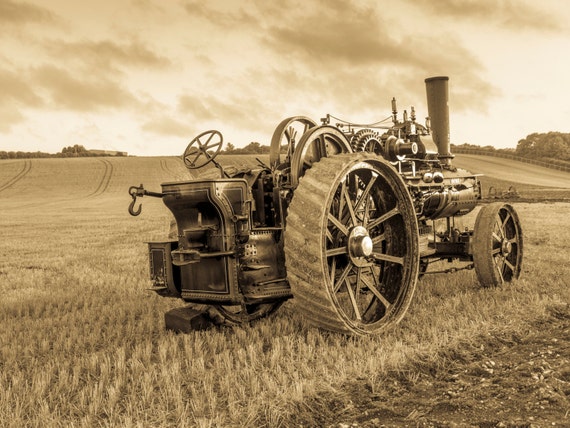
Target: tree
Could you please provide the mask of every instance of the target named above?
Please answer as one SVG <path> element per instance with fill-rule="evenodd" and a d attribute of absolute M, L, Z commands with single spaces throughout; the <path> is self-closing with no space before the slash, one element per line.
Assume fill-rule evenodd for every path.
<path fill-rule="evenodd" d="M 61 153 L 66 157 L 82 156 L 86 156 L 88 153 L 87 149 L 84 146 L 76 144 L 74 146 L 70 146 L 66 147 L 63 148 Z"/>
<path fill-rule="evenodd" d="M 226 147 L 224 151 L 224 152 L 228 153 L 232 153 L 235 152 L 236 149 L 234 145 L 230 142 L 228 142 Z"/>

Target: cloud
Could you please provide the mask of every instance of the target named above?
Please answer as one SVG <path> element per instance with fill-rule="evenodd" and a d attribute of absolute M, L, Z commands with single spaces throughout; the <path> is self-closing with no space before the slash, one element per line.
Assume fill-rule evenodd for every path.
<path fill-rule="evenodd" d="M 8 132 L 15 125 L 26 120 L 22 110 L 27 107 L 33 107 L 37 108 L 43 106 L 43 100 L 31 87 L 25 76 L 19 72 L 14 72 L 0 69 L 0 92 L 2 95 L 2 103 L 0 103 L 0 132 Z"/>
<path fill-rule="evenodd" d="M 220 97 L 210 95 L 204 96 L 196 94 L 194 95 L 183 95 L 179 97 L 178 110 L 180 113 L 191 117 L 194 122 L 221 121 L 231 121 L 232 125 L 236 126 L 240 126 L 246 129 L 255 129 L 264 118 L 264 113 L 266 106 L 263 102 L 263 99 L 254 94 L 246 97 L 235 95 L 228 95 Z M 247 92 L 237 91 L 242 94 Z"/>
<path fill-rule="evenodd" d="M 89 69 L 92 72 L 116 72 L 119 68 L 124 67 L 165 68 L 171 66 L 171 61 L 166 57 L 159 55 L 148 47 L 139 42 L 117 43 L 109 40 L 93 41 L 87 40 L 75 42 L 54 41 L 52 40 L 44 44 L 45 50 L 50 53 L 52 58 L 58 58 L 59 61 L 69 64 L 78 62 Z"/>
<path fill-rule="evenodd" d="M 518 31 L 525 29 L 544 31 L 556 31 L 562 28 L 563 24 L 558 17 L 538 7 L 519 0 L 442 0 L 435 1 L 430 0 L 414 0 L 409 2 L 437 17 L 445 17 L 451 19 L 461 19 L 476 22 L 485 26 L 497 26 Z"/>
<path fill-rule="evenodd" d="M 302 74 L 307 82 L 300 82 L 309 91 L 319 91 L 343 100 L 344 106 L 358 107 L 371 106 L 377 103 L 378 97 L 388 92 L 397 96 L 412 97 L 424 92 L 423 79 L 430 76 L 445 74 L 450 76 L 459 89 L 455 108 L 485 110 L 491 97 L 497 93 L 496 89 L 483 78 L 484 66 L 470 51 L 461 44 L 460 39 L 442 31 L 410 36 L 405 32 L 400 32 L 389 22 L 385 22 L 377 10 L 369 7 L 355 7 L 339 1 L 330 4 L 327 9 L 304 10 L 302 15 L 270 21 L 262 41 L 276 56 L 286 59 L 280 63 L 282 77 L 290 72 L 298 82 L 297 74 Z"/>
<path fill-rule="evenodd" d="M 138 101 L 131 93 L 126 90 L 117 82 L 97 76 L 82 77 L 78 79 L 65 69 L 60 68 L 50 65 L 44 65 L 31 71 L 32 82 L 44 90 L 55 107 L 83 112 L 95 111 L 137 105 Z"/>
<path fill-rule="evenodd" d="M 187 137 L 195 130 L 186 122 L 180 121 L 166 115 L 162 115 L 146 122 L 141 127 L 144 131 L 166 136 Z"/>
<path fill-rule="evenodd" d="M 55 23 L 58 19 L 54 14 L 47 9 L 25 2 L 14 2 L 10 0 L 2 0 L 0 3 L 0 24 L 7 24 L 20 25 L 30 23 Z"/>
<path fill-rule="evenodd" d="M 25 118 L 21 112 L 17 108 L 17 106 L 15 106 L 10 103 L 2 103 L 0 106 L 0 132 L 7 133 L 11 130 L 13 126 L 24 121 Z"/>
<path fill-rule="evenodd" d="M 43 104 L 41 97 L 34 91 L 22 72 L 13 72 L 0 69 L 0 92 L 2 95 L 3 101 L 9 100 L 25 106 L 38 107 Z"/>
<path fill-rule="evenodd" d="M 184 3 L 184 8 L 187 14 L 192 18 L 200 18 L 216 26 L 222 27 L 227 31 L 234 31 L 238 29 L 248 28 L 253 26 L 256 27 L 260 24 L 259 18 L 254 14 L 246 11 L 240 5 L 236 7 L 237 2 L 233 5 L 229 2 L 221 2 L 221 8 L 217 8 L 214 2 L 207 2 L 191 1 Z M 248 5 L 248 8 L 254 4 Z"/>

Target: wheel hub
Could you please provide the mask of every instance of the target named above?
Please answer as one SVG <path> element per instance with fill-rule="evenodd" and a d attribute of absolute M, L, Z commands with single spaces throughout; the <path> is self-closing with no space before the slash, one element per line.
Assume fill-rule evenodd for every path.
<path fill-rule="evenodd" d="M 367 229 L 361 226 L 355 226 L 350 233 L 348 243 L 348 252 L 354 264 L 361 265 L 367 263 L 363 258 L 370 256 L 373 251 L 373 242 L 368 233 Z"/>
<path fill-rule="evenodd" d="M 502 242 L 501 247 L 501 251 L 502 255 L 506 257 L 507 256 L 511 253 L 512 249 L 512 244 L 509 240 L 505 239 Z"/>

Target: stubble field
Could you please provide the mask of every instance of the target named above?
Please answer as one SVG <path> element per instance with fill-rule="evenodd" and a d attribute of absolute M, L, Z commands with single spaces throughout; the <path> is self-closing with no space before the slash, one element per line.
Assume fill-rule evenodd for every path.
<path fill-rule="evenodd" d="M 405 319 L 391 331 L 376 337 L 350 338 L 307 327 L 295 311 L 294 298 L 273 316 L 248 326 L 215 328 L 180 336 L 164 330 L 164 312 L 184 302 L 161 298 L 148 290 L 146 240 L 165 238 L 171 216 L 160 200 L 144 196 L 142 214 L 135 219 L 127 214 L 129 186 L 144 183 L 146 189 L 160 191 L 160 182 L 189 177 L 178 157 L 17 160 L 0 162 L 0 426 L 37 426 L 229 426 L 487 426 L 570 426 L 570 294 L 569 203 L 514 203 L 522 221 L 525 243 L 522 279 L 500 289 L 480 289 L 472 270 L 448 275 L 427 275 L 419 281 L 417 293 Z M 473 212 L 464 222 L 475 220 Z"/>

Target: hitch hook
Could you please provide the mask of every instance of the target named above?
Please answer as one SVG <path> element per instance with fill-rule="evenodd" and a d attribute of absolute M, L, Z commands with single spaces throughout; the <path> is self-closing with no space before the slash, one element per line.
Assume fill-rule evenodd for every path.
<path fill-rule="evenodd" d="M 129 193 L 133 199 L 129 206 L 128 210 L 130 215 L 133 216 L 137 216 L 141 213 L 142 209 L 142 202 L 139 206 L 137 210 L 134 209 L 135 203 L 136 205 L 137 196 L 141 196 L 141 198 L 144 194 L 144 189 L 142 183 L 139 187 L 133 186 L 132 185 L 129 189 Z"/>

